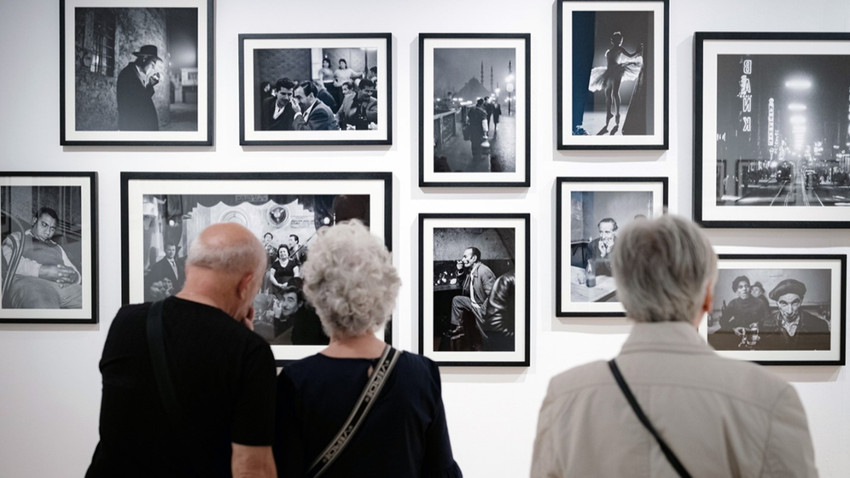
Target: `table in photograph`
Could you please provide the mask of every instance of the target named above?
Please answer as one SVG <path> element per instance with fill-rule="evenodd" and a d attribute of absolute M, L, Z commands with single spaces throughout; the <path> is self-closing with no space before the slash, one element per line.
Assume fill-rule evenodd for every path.
<path fill-rule="evenodd" d="M 613 277 L 604 275 L 596 275 L 596 287 L 587 287 L 585 283 L 579 283 L 579 277 L 586 277 L 585 271 L 582 267 L 571 266 L 571 275 L 570 282 L 571 300 L 573 303 L 582 302 L 603 302 L 613 297 L 616 291 L 616 285 Z"/>

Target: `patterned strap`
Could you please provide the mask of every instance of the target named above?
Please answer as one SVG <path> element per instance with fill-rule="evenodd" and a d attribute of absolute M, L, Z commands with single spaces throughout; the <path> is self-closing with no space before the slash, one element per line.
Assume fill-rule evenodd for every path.
<path fill-rule="evenodd" d="M 333 462 L 346 446 L 364 420 L 387 380 L 401 353 L 387 344 L 377 365 L 349 416 L 335 437 L 324 450 L 315 460 L 306 475 L 311 478 L 319 477 Z"/>

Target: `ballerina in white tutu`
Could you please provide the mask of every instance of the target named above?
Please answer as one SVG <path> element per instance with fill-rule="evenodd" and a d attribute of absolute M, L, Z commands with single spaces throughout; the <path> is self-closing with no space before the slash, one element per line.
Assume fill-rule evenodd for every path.
<path fill-rule="evenodd" d="M 611 118 L 615 116 L 615 131 L 619 128 L 620 118 L 620 105 L 621 101 L 619 93 L 621 82 L 625 80 L 636 80 L 643 64 L 642 53 L 644 48 L 643 43 L 633 54 L 622 48 L 623 38 L 621 32 L 614 32 L 610 39 L 611 47 L 606 51 L 605 56 L 607 65 L 593 68 L 590 74 L 589 91 L 594 92 L 604 90 L 606 102 L 606 123 L 602 131 L 606 131 Z"/>

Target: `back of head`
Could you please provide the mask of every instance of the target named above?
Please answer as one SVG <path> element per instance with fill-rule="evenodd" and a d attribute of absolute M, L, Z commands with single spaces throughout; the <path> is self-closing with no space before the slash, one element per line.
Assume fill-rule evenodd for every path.
<path fill-rule="evenodd" d="M 258 272 L 261 276 L 263 271 L 257 270 L 265 266 L 267 260 L 264 249 L 260 241 L 247 229 L 235 223 L 221 223 L 211 225 L 202 231 L 191 244 L 189 250 L 187 258 L 187 266 L 219 272 L 228 272 L 237 275 L 247 272 Z"/>
<path fill-rule="evenodd" d="M 391 314 L 401 282 L 397 272 L 393 266 L 391 255 L 385 246 L 358 221 L 350 221 L 321 229 L 310 246 L 308 259 L 302 267 L 305 297 L 315 307 L 327 335 L 334 337 L 353 337 L 378 330 Z"/>
<path fill-rule="evenodd" d="M 707 287 L 716 280 L 717 272 L 716 256 L 706 236 L 695 223 L 677 216 L 666 214 L 656 219 L 636 221 L 631 223 L 620 232 L 612 258 L 613 273 L 617 286 L 617 295 L 630 318 L 638 322 L 692 321 L 697 315 L 704 299 Z"/>

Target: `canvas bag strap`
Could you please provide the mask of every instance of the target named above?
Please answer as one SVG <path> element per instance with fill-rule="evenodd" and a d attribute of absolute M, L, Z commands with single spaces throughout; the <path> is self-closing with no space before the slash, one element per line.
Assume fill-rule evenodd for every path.
<path fill-rule="evenodd" d="M 612 373 L 617 383 L 639 420 L 653 436 L 659 445 L 666 458 L 676 471 L 681 478 L 690 478 L 690 475 L 674 453 L 655 429 L 636 400 L 629 387 L 622 375 L 616 363 L 615 359 L 611 359 L 608 363 Z"/>
<path fill-rule="evenodd" d="M 378 362 L 378 363 L 351 412 L 338 433 L 323 451 L 315 460 L 308 471 L 307 476 L 311 478 L 319 477 L 332 463 L 343 450 L 364 420 L 382 389 L 395 365 L 401 353 L 387 344 Z"/>

